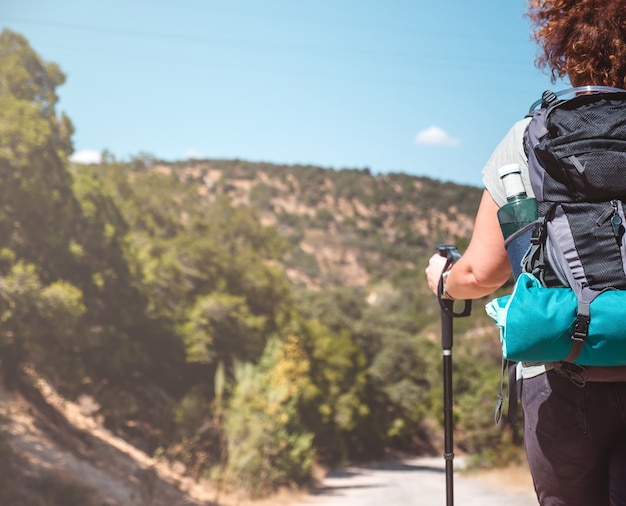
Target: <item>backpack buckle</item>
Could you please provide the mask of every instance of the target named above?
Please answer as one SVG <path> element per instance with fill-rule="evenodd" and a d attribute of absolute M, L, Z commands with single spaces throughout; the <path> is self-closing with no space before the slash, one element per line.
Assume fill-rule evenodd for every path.
<path fill-rule="evenodd" d="M 530 241 L 531 244 L 536 245 L 540 244 L 543 234 L 543 223 L 541 222 L 537 222 L 533 227 L 533 228 L 531 236 Z"/>
<path fill-rule="evenodd" d="M 574 325 L 574 331 L 571 339 L 575 341 L 583 341 L 587 338 L 589 328 L 590 320 L 590 316 L 583 314 L 577 314 L 576 321 Z"/>
<path fill-rule="evenodd" d="M 546 108 L 550 105 L 557 100 L 557 94 L 550 90 L 547 90 L 542 93 L 541 101 L 542 103 L 542 107 Z"/>

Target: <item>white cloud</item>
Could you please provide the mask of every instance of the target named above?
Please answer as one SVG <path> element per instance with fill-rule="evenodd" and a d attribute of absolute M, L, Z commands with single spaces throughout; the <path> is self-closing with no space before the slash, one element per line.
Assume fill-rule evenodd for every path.
<path fill-rule="evenodd" d="M 203 156 L 199 152 L 192 148 L 188 149 L 186 154 L 188 159 L 193 159 L 195 160 L 203 158 Z"/>
<path fill-rule="evenodd" d="M 81 150 L 74 153 L 69 157 L 72 162 L 84 164 L 96 164 L 101 162 L 102 158 L 101 153 L 95 150 Z"/>
<path fill-rule="evenodd" d="M 444 130 L 442 128 L 435 126 L 431 126 L 417 133 L 415 140 L 419 144 L 434 146 L 455 146 L 459 144 L 460 140 L 452 137 Z"/>

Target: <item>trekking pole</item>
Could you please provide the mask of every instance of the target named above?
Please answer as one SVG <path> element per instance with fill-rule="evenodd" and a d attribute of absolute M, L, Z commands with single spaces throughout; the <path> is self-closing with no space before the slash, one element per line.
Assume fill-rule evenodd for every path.
<path fill-rule="evenodd" d="M 442 298 L 443 292 L 443 276 L 439 280 L 438 293 L 438 299 L 441 309 L 442 342 L 443 360 L 444 402 L 444 451 L 446 482 L 446 506 L 453 506 L 454 502 L 453 483 L 453 466 L 454 452 L 453 433 L 452 358 L 453 336 L 453 318 L 470 316 L 471 310 L 471 300 L 465 300 L 462 312 L 454 312 L 454 300 Z M 443 273 L 462 256 L 454 245 L 441 244 L 436 246 L 440 256 L 445 257 L 447 261 L 442 272 Z"/>

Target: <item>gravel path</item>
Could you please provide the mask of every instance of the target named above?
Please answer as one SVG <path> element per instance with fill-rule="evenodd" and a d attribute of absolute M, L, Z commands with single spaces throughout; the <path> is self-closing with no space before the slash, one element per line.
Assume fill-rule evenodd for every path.
<path fill-rule="evenodd" d="M 398 463 L 367 467 L 351 467 L 329 473 L 317 494 L 306 499 L 300 506 L 446 506 L 446 484 L 443 458 L 425 459 L 421 458 Z M 455 473 L 454 482 L 454 503 L 458 506 L 537 506 L 537 501 L 533 493 L 525 493 L 508 491 L 480 480 Z M 462 464 L 455 461 L 455 469 Z"/>

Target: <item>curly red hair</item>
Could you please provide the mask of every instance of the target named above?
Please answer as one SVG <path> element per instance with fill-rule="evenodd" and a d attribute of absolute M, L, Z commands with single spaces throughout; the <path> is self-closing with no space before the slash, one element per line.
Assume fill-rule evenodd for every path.
<path fill-rule="evenodd" d="M 527 16 L 534 24 L 532 37 L 542 49 L 536 60 L 536 65 L 541 69 L 550 68 L 553 83 L 558 78 L 568 77 L 574 86 L 591 85 L 600 85 L 626 88 L 626 0 L 530 0 Z"/>

